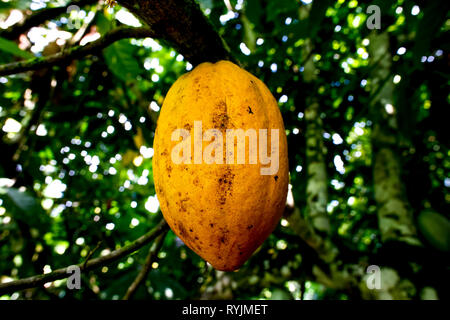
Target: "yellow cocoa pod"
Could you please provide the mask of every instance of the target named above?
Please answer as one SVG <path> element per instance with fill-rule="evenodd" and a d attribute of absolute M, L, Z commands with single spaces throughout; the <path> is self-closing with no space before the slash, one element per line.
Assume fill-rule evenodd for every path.
<path fill-rule="evenodd" d="M 284 211 L 288 184 L 288 166 L 287 143 L 283 121 L 276 101 L 264 83 L 228 60 L 215 63 L 203 63 L 181 77 L 172 85 L 165 98 L 158 121 L 154 142 L 155 155 L 153 160 L 154 182 L 161 209 L 164 217 L 175 234 L 190 248 L 218 270 L 230 271 L 238 269 L 264 241 L 275 228 Z"/>

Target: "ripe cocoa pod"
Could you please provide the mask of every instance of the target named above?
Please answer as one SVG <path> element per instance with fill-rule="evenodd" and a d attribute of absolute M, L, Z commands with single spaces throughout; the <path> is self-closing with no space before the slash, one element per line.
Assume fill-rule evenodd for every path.
<path fill-rule="evenodd" d="M 164 217 L 175 234 L 190 248 L 218 270 L 231 271 L 240 267 L 264 241 L 275 228 L 284 210 L 288 185 L 288 161 L 286 136 L 283 121 L 276 101 L 264 83 L 243 69 L 228 61 L 221 61 L 216 63 L 203 63 L 178 79 L 168 91 L 161 109 L 154 140 L 155 155 L 153 160 L 154 182 L 161 209 Z"/>

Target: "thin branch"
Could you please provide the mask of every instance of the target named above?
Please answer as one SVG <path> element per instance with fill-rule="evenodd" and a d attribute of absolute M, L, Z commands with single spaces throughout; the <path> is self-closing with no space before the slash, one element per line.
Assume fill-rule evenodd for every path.
<path fill-rule="evenodd" d="M 119 249 L 113 251 L 107 255 L 90 260 L 85 264 L 84 262 L 77 265 L 83 273 L 111 263 L 138 250 L 168 230 L 168 226 L 164 219 L 157 226 L 144 235 L 127 245 Z M 66 278 L 71 274 L 67 272 L 68 267 L 58 269 L 50 273 L 30 277 L 10 282 L 2 283 L 0 285 L 0 295 L 9 293 L 28 288 L 38 287 L 48 282 L 51 282 L 60 279 Z"/>
<path fill-rule="evenodd" d="M 95 252 L 97 251 L 100 246 L 102 242 L 101 239 L 94 248 L 95 249 L 90 250 L 90 251 L 87 256 L 83 265 L 85 269 L 87 263 Z"/>
<path fill-rule="evenodd" d="M 97 6 L 90 12 L 94 12 L 90 18 L 89 16 L 84 19 L 84 23 L 83 24 L 80 28 L 68 41 L 68 46 L 72 46 L 79 43 L 79 42 L 83 37 L 85 35 L 86 31 L 93 22 L 94 21 L 99 10 L 101 10 L 103 3 L 98 3 Z"/>
<path fill-rule="evenodd" d="M 235 12 L 235 10 L 232 5 L 231 6 L 230 0 L 224 0 L 224 3 L 228 10 L 232 12 Z"/>
<path fill-rule="evenodd" d="M 155 32 L 147 27 L 140 28 L 126 27 L 121 27 L 107 33 L 107 34 L 99 39 L 84 46 L 79 46 L 71 48 L 68 48 L 56 54 L 41 58 L 35 58 L 2 65 L 0 65 L 0 76 L 15 74 L 22 72 L 44 68 L 56 64 L 84 57 L 108 46 L 114 42 L 126 38 L 136 38 L 153 37 L 155 36 Z"/>
<path fill-rule="evenodd" d="M 141 284 L 146 278 L 150 270 L 152 265 L 157 259 L 157 255 L 161 248 L 163 244 L 167 232 L 164 232 L 155 240 L 151 247 L 147 256 L 144 264 L 140 272 L 128 289 L 126 293 L 123 298 L 123 300 L 127 300 L 131 299 Z"/>
<path fill-rule="evenodd" d="M 47 21 L 55 18 L 62 14 L 67 12 L 67 10 L 70 6 L 75 5 L 81 7 L 98 2 L 98 0 L 80 0 L 76 1 L 73 1 L 64 6 L 43 9 L 36 12 L 23 19 L 23 21 L 5 30 L 0 30 L 0 37 L 8 39 L 13 40 L 17 38 L 22 34 L 33 27 L 41 24 Z"/>
<path fill-rule="evenodd" d="M 198 4 L 192 0 L 157 0 L 151 1 L 132 0 L 118 2 L 126 7 L 151 27 L 136 28 L 124 27 L 111 31 L 98 40 L 81 47 L 68 48 L 56 54 L 43 58 L 37 58 L 6 64 L 0 66 L 0 76 L 15 74 L 26 71 L 44 68 L 68 60 L 81 58 L 90 54 L 97 50 L 105 47 L 118 40 L 125 38 L 133 38 L 148 37 L 157 38 L 172 46 L 190 62 L 194 65 L 207 61 L 214 62 L 221 60 L 230 60 L 238 63 L 231 55 L 227 46 L 223 40 L 214 29 L 210 22 L 203 14 Z"/>

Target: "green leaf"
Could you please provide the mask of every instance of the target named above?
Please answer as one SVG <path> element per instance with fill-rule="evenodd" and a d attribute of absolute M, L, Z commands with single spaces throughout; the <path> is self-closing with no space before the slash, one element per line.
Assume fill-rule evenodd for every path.
<path fill-rule="evenodd" d="M 141 68 L 133 55 L 134 47 L 130 44 L 128 40 L 124 39 L 114 43 L 104 50 L 104 55 L 107 64 L 112 73 L 119 78 L 124 81 L 135 79 L 140 72 Z"/>
<path fill-rule="evenodd" d="M 19 48 L 15 42 L 2 38 L 0 38 L 0 50 L 25 59 L 29 59 L 34 58 L 34 55 L 28 52 L 24 51 Z"/>
<path fill-rule="evenodd" d="M 241 15 L 241 19 L 244 29 L 244 41 L 248 48 L 253 52 L 255 51 L 256 47 L 256 35 L 253 29 L 253 25 L 252 24 L 249 20 L 246 15 Z"/>
<path fill-rule="evenodd" d="M 434 247 L 439 250 L 447 252 L 450 251 L 450 224 L 449 220 L 445 217 L 437 213 L 429 211 L 425 211 L 420 214 L 418 218 L 418 225 L 420 230 L 428 242 Z"/>
<path fill-rule="evenodd" d="M 6 195 L 10 198 L 17 207 L 24 211 L 34 211 L 36 208 L 37 203 L 36 202 L 34 198 L 28 194 L 24 192 L 20 192 L 18 189 L 12 188 L 8 188 L 6 191 Z"/>
<path fill-rule="evenodd" d="M 207 9 L 211 9 L 213 8 L 213 4 L 212 0 L 199 0 L 198 2 L 200 6 L 203 11 Z"/>
<path fill-rule="evenodd" d="M 308 34 L 309 38 L 314 39 L 319 29 L 322 25 L 322 22 L 325 17 L 325 14 L 327 9 L 332 3 L 332 1 L 328 0 L 324 0 L 322 1 L 314 1 L 308 18 Z"/>
<path fill-rule="evenodd" d="M 18 220 L 22 221 L 30 226 L 35 227 L 42 230 L 49 221 L 49 217 L 45 213 L 40 205 L 33 196 L 26 192 L 22 192 L 15 188 L 0 188 L 0 194 L 5 195 L 8 200 L 12 203 L 16 210 L 14 217 Z"/>
<path fill-rule="evenodd" d="M 155 291 L 158 291 L 163 293 L 165 289 L 169 287 L 173 290 L 175 296 L 179 297 L 182 299 L 188 298 L 188 292 L 179 282 L 168 275 L 161 272 L 161 270 L 155 270 L 149 274 L 149 278 Z"/>
<path fill-rule="evenodd" d="M 245 9 L 245 13 L 249 20 L 255 25 L 260 25 L 261 23 L 261 18 L 264 14 L 264 10 L 259 0 L 247 0 L 246 3 Z"/>
<path fill-rule="evenodd" d="M 0 1 L 0 12 L 2 12 L 11 9 L 25 10 L 30 8 L 29 7 L 30 1 L 26 0 L 18 0 L 14 1 L 7 1 L 9 2 L 4 1 Z"/>
<path fill-rule="evenodd" d="M 266 20 L 269 21 L 274 21 L 278 19 L 285 14 L 290 13 L 295 13 L 299 6 L 297 2 L 296 1 L 288 0 L 281 0 L 277 1 L 270 1 L 266 8 Z"/>
<path fill-rule="evenodd" d="M 111 30 L 111 21 L 102 13 L 98 13 L 96 16 L 96 25 L 98 30 L 101 35 L 103 35 L 109 31 Z"/>
<path fill-rule="evenodd" d="M 291 294 L 287 291 L 283 289 L 277 288 L 273 290 L 272 293 L 271 299 L 274 300 L 293 300 L 293 298 Z"/>
<path fill-rule="evenodd" d="M 424 14 L 423 18 L 419 21 L 419 25 L 417 27 L 417 32 L 414 46 L 412 50 L 416 64 L 420 61 L 420 57 L 428 53 L 433 35 L 437 33 L 441 27 L 445 22 L 447 18 L 447 14 L 449 9 L 449 3 L 443 3 L 431 1 L 428 5 L 424 10 Z"/>

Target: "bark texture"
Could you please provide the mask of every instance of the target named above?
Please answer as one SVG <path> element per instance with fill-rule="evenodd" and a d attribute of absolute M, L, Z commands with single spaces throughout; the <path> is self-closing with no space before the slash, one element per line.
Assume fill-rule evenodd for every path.
<path fill-rule="evenodd" d="M 400 166 L 395 154 L 389 147 L 382 147 L 375 153 L 374 172 L 374 185 L 375 199 L 378 205 L 378 214 L 379 226 L 383 241 L 394 240 L 398 240 L 417 245 L 420 244 L 417 235 L 410 206 L 404 195 L 403 185 L 400 176 Z"/>
<path fill-rule="evenodd" d="M 306 156 L 308 180 L 306 189 L 307 193 L 307 216 L 311 223 L 313 228 L 320 232 L 328 234 L 330 231 L 329 219 L 326 211 L 328 198 L 327 189 L 327 176 L 324 156 L 323 133 L 323 126 L 319 111 L 319 105 L 315 100 L 307 106 L 305 114 L 306 124 Z"/>
<path fill-rule="evenodd" d="M 370 106 L 372 117 L 375 121 L 372 137 L 373 155 L 374 194 L 378 207 L 378 219 L 381 236 L 384 242 L 392 240 L 406 242 L 413 245 L 420 245 L 414 223 L 413 214 L 404 192 L 401 177 L 401 166 L 397 154 L 397 127 L 393 102 L 393 92 L 394 88 L 392 80 L 391 67 L 392 58 L 389 51 L 389 38 L 386 32 L 379 35 L 373 33 L 370 39 L 369 53 L 372 57 L 372 61 L 379 61 L 377 66 L 372 73 L 372 90 L 373 98 Z"/>
<path fill-rule="evenodd" d="M 309 246 L 315 250 L 321 259 L 327 263 L 331 263 L 337 256 L 339 252 L 337 248 L 331 241 L 329 237 L 330 233 L 330 227 L 329 218 L 326 210 L 328 201 L 327 182 L 327 175 L 324 155 L 325 149 L 323 142 L 323 123 L 320 117 L 320 106 L 317 100 L 311 98 L 311 100 L 299 102 L 299 104 L 306 104 L 305 114 L 306 126 L 305 134 L 306 146 L 306 168 L 307 175 L 306 198 L 306 209 L 304 217 L 298 208 L 291 208 L 287 207 L 285 215 L 293 231 L 301 237 Z M 314 90 L 313 84 L 317 77 L 316 70 L 312 56 L 313 56 L 314 48 L 311 41 L 307 40 L 303 50 L 305 70 L 303 74 L 303 79 L 306 83 L 306 87 L 310 90 Z"/>
<path fill-rule="evenodd" d="M 158 39 L 162 40 L 166 42 L 185 57 L 185 59 L 195 66 L 203 62 L 216 62 L 220 60 L 229 60 L 236 62 L 229 53 L 225 43 L 215 30 L 211 24 L 203 14 L 198 4 L 191 0 L 155 0 L 151 1 L 137 0 L 119 0 L 118 3 L 128 9 L 154 30 L 158 35 Z"/>
<path fill-rule="evenodd" d="M 327 263 L 334 261 L 338 254 L 338 249 L 334 245 L 328 238 L 319 236 L 310 223 L 303 218 L 300 211 L 297 207 L 291 206 L 286 206 L 284 217 L 288 220 L 290 228 L 295 232 L 295 234 L 299 235 L 303 241 L 317 253 L 320 259 Z"/>

